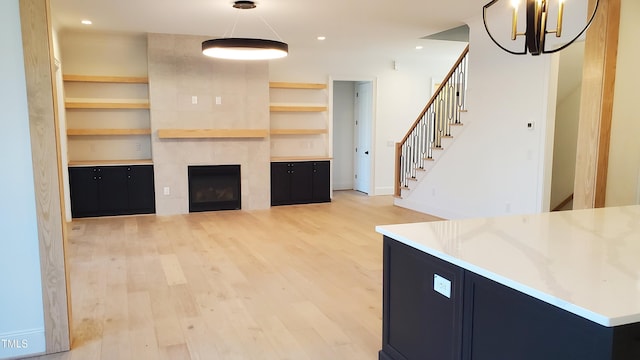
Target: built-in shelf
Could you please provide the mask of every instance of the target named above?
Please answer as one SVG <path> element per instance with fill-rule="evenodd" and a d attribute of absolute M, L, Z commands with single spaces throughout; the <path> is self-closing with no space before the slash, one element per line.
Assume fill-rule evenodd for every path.
<path fill-rule="evenodd" d="M 272 162 L 303 161 L 322 161 L 331 160 L 328 156 L 330 149 L 328 132 L 331 126 L 328 116 L 328 103 L 327 84 L 321 83 L 289 82 L 270 82 L 270 109 L 272 156 Z"/>
<path fill-rule="evenodd" d="M 140 77 L 118 76 L 98 76 L 76 75 L 63 75 L 63 80 L 70 82 L 85 82 L 108 83 L 125 83 L 148 84 L 148 77 Z"/>
<path fill-rule="evenodd" d="M 326 89 L 327 85 L 320 83 L 302 83 L 282 82 L 270 82 L 269 85 L 270 88 L 289 89 Z"/>
<path fill-rule="evenodd" d="M 271 129 L 270 131 L 271 135 L 307 135 L 320 134 L 324 134 L 328 133 L 328 129 Z"/>
<path fill-rule="evenodd" d="M 150 159 L 135 159 L 133 160 L 79 160 L 69 161 L 68 166 L 89 166 L 110 165 L 152 165 L 153 161 Z"/>
<path fill-rule="evenodd" d="M 297 105 L 270 105 L 270 112 L 323 112 L 327 111 L 327 106 L 319 106 Z"/>
<path fill-rule="evenodd" d="M 266 138 L 270 132 L 265 129 L 160 129 L 157 132 L 160 139 L 198 138 Z"/>
<path fill-rule="evenodd" d="M 271 161 L 274 162 L 299 161 L 322 161 L 333 160 L 333 158 L 331 157 L 313 156 L 290 156 L 286 157 L 271 157 Z"/>
<path fill-rule="evenodd" d="M 67 129 L 67 136 L 95 136 L 104 135 L 108 136 L 131 135 L 151 135 L 151 129 L 112 129 L 101 128 L 97 129 Z"/>
<path fill-rule="evenodd" d="M 150 109 L 149 101 L 139 102 L 113 102 L 85 101 L 67 101 L 64 106 L 68 109 Z"/>

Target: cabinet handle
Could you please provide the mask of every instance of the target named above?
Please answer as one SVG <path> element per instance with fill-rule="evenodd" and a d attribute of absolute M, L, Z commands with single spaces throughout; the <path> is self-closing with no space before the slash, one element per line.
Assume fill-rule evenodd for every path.
<path fill-rule="evenodd" d="M 128 175 L 128 179 L 131 179 L 131 177 L 132 176 Z"/>
<path fill-rule="evenodd" d="M 97 180 L 97 177 L 95 176 L 92 178 L 95 180 Z"/>
<path fill-rule="evenodd" d="M 100 175 L 98 178 L 98 180 L 101 180 L 102 179 Z"/>

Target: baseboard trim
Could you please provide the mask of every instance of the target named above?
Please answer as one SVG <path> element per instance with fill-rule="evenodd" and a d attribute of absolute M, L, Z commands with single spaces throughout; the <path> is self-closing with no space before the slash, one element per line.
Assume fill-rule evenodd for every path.
<path fill-rule="evenodd" d="M 393 195 L 395 191 L 394 187 L 392 186 L 390 187 L 376 187 L 375 190 L 375 195 Z"/>
<path fill-rule="evenodd" d="M 0 359 L 13 359 L 44 354 L 46 350 L 46 344 L 44 328 L 38 328 L 36 329 L 27 329 L 20 331 L 8 333 L 0 333 Z"/>

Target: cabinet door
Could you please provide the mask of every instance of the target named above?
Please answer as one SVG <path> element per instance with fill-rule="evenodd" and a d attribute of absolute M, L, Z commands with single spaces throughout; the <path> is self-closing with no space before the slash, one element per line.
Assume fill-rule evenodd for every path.
<path fill-rule="evenodd" d="M 129 204 L 128 209 L 131 214 L 151 213 L 155 212 L 154 174 L 152 165 L 137 165 L 127 167 L 128 197 Z"/>
<path fill-rule="evenodd" d="M 123 166 L 98 167 L 98 178 L 99 188 L 98 194 L 99 200 L 98 200 L 101 213 L 105 215 L 115 215 L 125 213 L 128 206 L 127 175 L 127 167 Z"/>
<path fill-rule="evenodd" d="M 312 197 L 314 202 L 326 202 L 330 201 L 330 166 L 329 161 L 323 161 L 319 162 L 313 162 L 313 193 Z"/>
<path fill-rule="evenodd" d="M 271 204 L 272 206 L 288 204 L 291 200 L 290 183 L 290 163 L 278 162 L 273 162 L 271 165 Z"/>
<path fill-rule="evenodd" d="M 291 177 L 291 202 L 296 204 L 313 202 L 313 162 L 293 162 L 291 165 L 291 169 L 290 173 Z"/>
<path fill-rule="evenodd" d="M 97 168 L 91 167 L 69 167 L 69 178 L 72 216 L 75 218 L 79 217 L 94 216 L 99 214 L 98 201 L 98 179 Z"/>
<path fill-rule="evenodd" d="M 468 318 L 465 339 L 471 339 L 465 342 L 465 359 L 491 360 L 498 359 L 538 360 L 563 360 L 570 359 L 591 360 L 614 359 L 638 359 L 637 354 L 621 352 L 618 356 L 612 357 L 612 344 L 613 328 L 608 328 L 600 325 L 478 275 L 468 272 L 465 278 L 465 299 L 468 309 L 465 313 Z"/>
<path fill-rule="evenodd" d="M 383 302 L 383 346 L 381 358 L 389 358 L 397 360 L 459 360 L 461 355 L 464 270 L 454 265 L 448 263 L 389 238 L 384 237 Z M 434 278 L 436 274 L 451 282 L 449 298 L 434 290 Z"/>

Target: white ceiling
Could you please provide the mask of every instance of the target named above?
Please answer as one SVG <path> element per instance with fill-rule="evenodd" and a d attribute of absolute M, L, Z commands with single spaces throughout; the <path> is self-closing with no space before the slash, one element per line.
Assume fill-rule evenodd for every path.
<path fill-rule="evenodd" d="M 399 55 L 414 50 L 419 44 L 427 48 L 432 41 L 420 38 L 461 25 L 468 19 L 482 14 L 482 7 L 488 0 L 302 0 L 257 0 L 257 9 L 240 11 L 232 8 L 233 0 L 50 0 L 54 22 L 58 30 L 75 29 L 143 33 L 147 32 L 198 35 L 221 37 L 230 31 L 237 18 L 235 37 L 257 37 L 278 39 L 261 20 L 262 17 L 290 47 L 290 52 L 301 51 L 308 47 L 324 46 L 328 52 L 355 51 L 374 54 Z M 94 24 L 88 27 L 79 23 L 83 19 L 91 19 Z M 315 39 L 319 35 L 328 37 L 323 43 Z"/>

